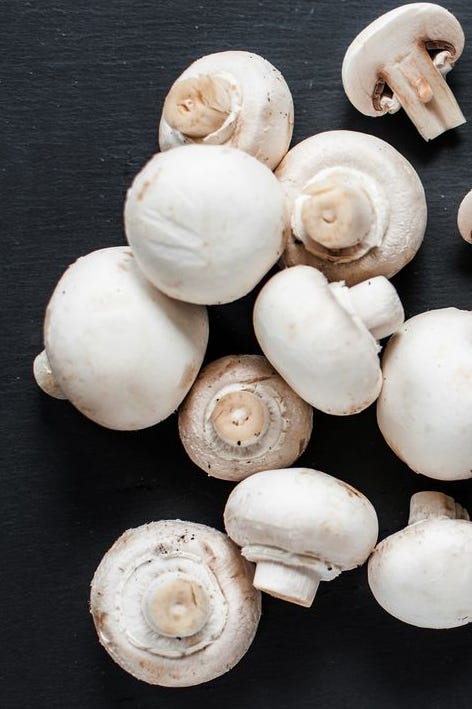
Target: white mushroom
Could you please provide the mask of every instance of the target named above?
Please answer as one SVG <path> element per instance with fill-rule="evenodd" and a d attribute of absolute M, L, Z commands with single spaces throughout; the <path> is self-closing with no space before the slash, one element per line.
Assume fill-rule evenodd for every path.
<path fill-rule="evenodd" d="M 387 344 L 382 361 L 384 383 L 377 407 L 377 418 L 380 429 L 386 441 L 396 454 L 415 472 L 440 480 L 454 480 L 472 477 L 472 312 L 449 308 L 422 313 L 408 320 Z"/>
<path fill-rule="evenodd" d="M 192 63 L 181 75 L 173 85 L 165 101 L 159 129 L 159 143 L 162 151 L 190 142 L 198 142 L 209 145 L 227 145 L 249 153 L 273 170 L 288 150 L 293 130 L 293 103 L 290 91 L 281 73 L 266 60 L 256 54 L 243 51 L 227 51 L 207 55 Z"/>
<path fill-rule="evenodd" d="M 252 587 L 253 570 L 225 534 L 204 525 L 177 520 L 154 522 L 125 532 L 104 556 L 92 580 L 90 606 L 99 640 L 114 660 L 125 670 L 138 679 L 156 685 L 179 687 L 194 685 L 211 680 L 231 669 L 246 653 L 254 637 L 260 617 L 260 594 Z"/>
<path fill-rule="evenodd" d="M 407 528 L 388 537 L 378 544 L 369 560 L 368 569 L 369 585 L 376 600 L 386 611 L 403 622 L 425 628 L 445 629 L 464 625 L 472 621 L 472 525 L 467 512 L 450 497 L 438 492 L 420 492 L 411 497 L 410 516 Z"/>
<path fill-rule="evenodd" d="M 348 289 L 342 282 L 329 284 L 321 272 L 308 266 L 295 266 L 279 273 L 269 280 L 259 293 L 254 310 L 254 326 L 257 339 L 266 357 L 297 394 L 313 406 L 329 414 L 346 415 L 357 413 L 369 406 L 379 396 L 382 380 L 378 353 L 380 349 L 377 340 L 395 331 L 403 322 L 403 309 L 395 289 L 382 275 Z"/>
<path fill-rule="evenodd" d="M 342 81 L 349 100 L 364 115 L 376 117 L 395 112 L 402 107 L 425 140 L 433 139 L 446 131 L 464 123 L 465 119 L 450 88 L 443 77 L 461 55 L 464 45 L 464 34 L 461 26 L 455 17 L 443 7 L 429 3 L 414 3 L 401 6 L 381 16 L 364 29 L 354 40 L 346 52 L 342 68 Z"/>
<path fill-rule="evenodd" d="M 47 307 L 44 328 L 45 354 L 36 359 L 34 369 L 38 384 L 48 393 L 55 395 L 59 392 L 87 417 L 108 428 L 130 430 L 148 427 L 166 418 L 177 408 L 190 388 L 199 370 L 205 353 L 208 337 L 208 320 L 205 308 L 173 301 L 153 287 L 142 275 L 129 248 L 115 247 L 92 252 L 70 266 L 59 281 Z"/>
<path fill-rule="evenodd" d="M 281 468 L 292 464 L 304 451 L 309 441 L 312 429 L 312 408 L 297 396 L 274 370 L 264 357 L 253 355 L 225 356 L 213 362 L 201 371 L 179 412 L 179 431 L 182 442 L 190 458 L 209 475 L 222 479 L 239 481 L 253 473 L 271 468 Z"/>
<path fill-rule="evenodd" d="M 351 285 L 380 274 L 390 278 L 412 259 L 421 245 L 426 226 L 427 209 L 423 187 L 417 173 L 407 160 L 389 144 L 375 137 L 357 132 L 343 130 L 320 133 L 299 143 L 289 152 L 275 172 L 285 192 L 292 230 L 282 260 L 288 266 L 303 264 L 317 267 L 331 280 L 344 280 Z"/>
<path fill-rule="evenodd" d="M 364 563 L 376 544 L 378 532 L 378 523 L 375 510 L 366 497 L 346 483 L 322 472 L 305 468 L 292 468 L 257 473 L 238 484 L 229 497 L 224 515 L 227 534 L 242 548 L 242 556 L 256 563 L 254 582 L 255 587 L 279 598 L 307 607 L 312 604 L 320 582 L 332 580 L 343 571 L 352 569 Z"/>
<path fill-rule="evenodd" d="M 275 263 L 284 249 L 285 214 L 282 189 L 271 171 L 249 155 L 233 148 L 217 146 L 188 145 L 154 156 L 137 176 L 128 192 L 125 207 L 125 224 L 127 237 L 141 269 L 154 285 L 171 297 L 194 303 L 207 304 L 226 303 L 246 295 Z"/>
<path fill-rule="evenodd" d="M 464 197 L 459 207 L 457 218 L 458 228 L 461 235 L 464 240 L 472 244 L 472 189 Z"/>

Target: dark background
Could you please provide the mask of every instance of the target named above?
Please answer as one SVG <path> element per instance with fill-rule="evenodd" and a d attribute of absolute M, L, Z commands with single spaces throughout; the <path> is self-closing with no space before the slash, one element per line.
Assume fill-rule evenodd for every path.
<path fill-rule="evenodd" d="M 471 307 L 472 247 L 461 241 L 455 224 L 458 202 L 471 186 L 472 110 L 472 52 L 469 46 L 448 79 L 470 123 L 426 144 L 403 114 L 376 120 L 358 115 L 344 97 L 340 75 L 342 58 L 349 43 L 364 26 L 396 2 L 329 1 L 213 0 L 203 3 L 150 0 L 34 1 L 0 0 L 1 249 L 2 295 L 0 418 L 2 459 L 0 502 L 2 528 L 1 581 L 2 707 L 63 709 L 220 707 L 322 708 L 470 707 L 472 684 L 472 626 L 442 632 L 414 629 L 388 616 L 370 596 L 364 567 L 322 585 L 310 611 L 266 596 L 259 631 L 248 653 L 232 672 L 208 684 L 188 689 L 165 689 L 138 682 L 115 665 L 98 643 L 88 611 L 89 581 L 103 553 L 124 530 L 151 520 L 180 517 L 222 528 L 222 511 L 232 485 L 207 477 L 190 463 L 179 443 L 175 416 L 150 430 L 126 434 L 103 429 L 85 419 L 67 403 L 50 399 L 37 390 L 30 369 L 40 348 L 43 312 L 56 281 L 70 261 L 97 248 L 124 243 L 122 212 L 124 194 L 133 176 L 156 149 L 157 120 L 168 86 L 194 58 L 213 51 L 235 48 L 259 52 L 283 72 L 296 101 L 294 144 L 318 131 L 344 128 L 370 132 L 390 142 L 416 166 L 425 186 L 430 211 L 426 240 L 415 260 L 394 280 L 409 316 L 434 307 Z M 299 463 L 334 474 L 364 491 L 378 510 L 382 538 L 406 525 L 410 494 L 421 489 L 443 489 L 472 509 L 472 482 L 441 484 L 413 474 L 389 451 L 376 426 L 373 407 L 356 417 L 336 418 L 316 413 L 313 441 Z M 207 361 L 228 353 L 258 352 L 251 325 L 252 296 L 231 305 L 210 308 L 211 332 Z M 472 37 L 472 5 L 465 0 L 447 3 Z"/>

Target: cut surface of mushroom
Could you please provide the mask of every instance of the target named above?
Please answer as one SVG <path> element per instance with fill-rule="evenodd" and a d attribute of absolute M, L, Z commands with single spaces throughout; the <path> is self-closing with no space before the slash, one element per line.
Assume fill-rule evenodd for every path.
<path fill-rule="evenodd" d="M 136 678 L 152 684 L 177 687 L 190 686 L 211 680 L 232 668 L 247 651 L 254 637 L 260 617 L 260 594 L 252 585 L 253 567 L 242 558 L 236 546 L 221 532 L 197 523 L 175 520 L 150 523 L 124 533 L 104 556 L 92 580 L 90 607 L 100 642 L 115 661 Z"/>
<path fill-rule="evenodd" d="M 324 132 L 308 138 L 291 149 L 275 172 L 283 188 L 291 224 L 291 232 L 281 261 L 288 266 L 303 264 L 318 268 L 331 280 L 343 280 L 352 285 L 373 276 L 382 275 L 390 278 L 412 259 L 421 245 L 426 227 L 427 211 L 424 189 L 416 172 L 409 162 L 389 144 L 373 136 L 351 131 L 340 130 Z"/>
<path fill-rule="evenodd" d="M 35 357 L 33 364 L 33 373 L 37 384 L 45 393 L 54 398 L 64 400 L 68 398 L 63 393 L 53 375 L 46 352 L 44 350 Z"/>
<path fill-rule="evenodd" d="M 304 451 L 309 441 L 312 429 L 312 408 L 298 396 L 274 370 L 265 358 L 257 355 L 225 356 L 213 362 L 202 370 L 179 412 L 179 431 L 182 442 L 190 458 L 209 475 L 223 479 L 238 481 L 256 472 L 270 468 L 285 467 L 293 463 Z"/>
<path fill-rule="evenodd" d="M 47 307 L 44 328 L 45 356 L 41 355 L 38 383 L 47 393 L 58 391 L 87 417 L 108 428 L 127 430 L 146 428 L 168 417 L 182 401 L 197 375 L 205 353 L 208 337 L 208 320 L 205 308 L 173 301 L 153 287 L 142 275 L 129 248 L 114 247 L 93 252 L 73 263 L 59 281 Z M 44 357 L 55 385 L 53 390 L 44 387 Z M 38 372 L 38 360 L 34 368 Z"/>
<path fill-rule="evenodd" d="M 410 508 L 410 518 L 406 528 L 388 537 L 378 544 L 369 560 L 368 569 L 369 585 L 376 600 L 391 615 L 404 622 L 420 627 L 438 629 L 450 628 L 464 625 L 472 621 L 472 526 L 467 511 L 452 498 L 439 492 L 420 492 L 412 496 Z"/>
<path fill-rule="evenodd" d="M 354 40 L 348 49 L 344 58 L 342 70 L 342 79 L 345 91 L 352 104 L 363 114 L 375 117 L 395 112 L 402 107 L 425 140 L 431 140 L 443 133 L 464 123 L 465 119 L 453 94 L 444 77 L 461 55 L 464 45 L 464 33 L 458 20 L 443 7 L 430 3 L 411 3 L 394 9 L 378 18 L 363 30 Z"/>
<path fill-rule="evenodd" d="M 402 305 L 392 284 L 385 278 L 380 276 L 361 283 L 350 289 L 342 283 L 329 283 L 322 273 L 308 266 L 296 266 L 278 273 L 262 288 L 256 301 L 253 318 L 256 336 L 265 355 L 275 369 L 299 396 L 313 406 L 329 414 L 346 415 L 357 413 L 369 406 L 379 396 L 382 380 L 378 353 L 380 348 L 376 339 L 396 331 L 403 324 L 404 315 Z"/>
<path fill-rule="evenodd" d="M 275 263 L 284 249 L 286 224 L 282 189 L 271 171 L 248 154 L 230 147 L 187 145 L 154 156 L 137 176 L 128 192 L 125 207 L 125 227 L 128 240 L 139 265 L 146 276 L 155 286 L 172 298 L 198 304 L 226 303 L 247 295 Z"/>
<path fill-rule="evenodd" d="M 363 564 L 376 544 L 378 529 L 377 513 L 366 497 L 346 483 L 319 471 L 306 468 L 294 468 L 259 472 L 238 484 L 229 497 L 224 513 L 225 527 L 228 534 L 242 549 L 242 556 L 256 563 L 254 585 L 261 590 L 284 600 L 308 607 L 312 604 L 320 581 L 332 580 L 342 572 Z"/>
<path fill-rule="evenodd" d="M 388 342 L 382 358 L 383 386 L 377 405 L 377 418 L 380 429 L 388 445 L 413 471 L 440 480 L 456 480 L 472 477 L 472 312 L 449 308 L 425 312 L 409 319 Z"/>
<path fill-rule="evenodd" d="M 293 103 L 290 91 L 281 73 L 265 59 L 253 53 L 242 51 L 227 51 L 210 54 L 193 62 L 173 84 L 165 101 L 159 129 L 159 143 L 162 151 L 188 143 L 196 142 L 208 145 L 227 145 L 249 153 L 273 170 L 288 151 L 293 129 Z"/>
<path fill-rule="evenodd" d="M 466 195 L 461 202 L 458 212 L 457 219 L 458 228 L 461 235 L 464 240 L 472 244 L 472 189 Z"/>

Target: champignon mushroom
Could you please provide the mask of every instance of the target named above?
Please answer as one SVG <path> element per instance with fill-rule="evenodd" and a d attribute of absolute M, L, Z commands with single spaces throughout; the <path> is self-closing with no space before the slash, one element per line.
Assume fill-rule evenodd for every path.
<path fill-rule="evenodd" d="M 467 512 L 450 497 L 438 492 L 420 492 L 411 497 L 408 527 L 382 540 L 374 550 L 368 565 L 368 577 L 371 590 L 378 603 L 391 615 L 406 623 L 425 628 L 443 629 L 464 625 L 472 621 L 472 525 Z"/>
<path fill-rule="evenodd" d="M 384 382 L 377 406 L 377 418 L 380 429 L 388 445 L 415 472 L 440 480 L 454 480 L 472 477 L 472 312 L 449 308 L 422 313 L 408 320 L 387 344 L 382 361 Z"/>
<path fill-rule="evenodd" d="M 54 396 L 59 392 L 87 417 L 107 428 L 126 430 L 146 428 L 166 418 L 177 408 L 190 388 L 199 370 L 205 353 L 208 337 L 208 320 L 205 308 L 173 301 L 153 287 L 142 275 L 128 247 L 112 247 L 93 252 L 73 263 L 59 281 L 47 307 L 44 328 L 45 353 L 35 360 L 34 372 L 41 388 Z"/>
<path fill-rule="evenodd" d="M 213 304 L 230 302 L 247 294 L 274 264 L 284 250 L 285 213 L 282 189 L 270 170 L 248 154 L 230 147 L 216 146 L 187 145 L 154 156 L 137 176 L 128 192 L 125 207 L 125 224 L 127 237 L 140 267 L 152 283 L 170 297 L 194 303 Z"/>
<path fill-rule="evenodd" d="M 323 132 L 303 141 L 290 150 L 275 173 L 285 192 L 291 223 L 291 233 L 282 259 L 285 265 L 305 264 L 318 268 L 331 280 L 345 280 L 349 286 L 379 274 L 390 278 L 412 259 L 421 245 L 426 226 L 427 210 L 423 187 L 417 174 L 408 161 L 389 144 L 373 136 L 351 131 Z"/>
<path fill-rule="evenodd" d="M 100 642 L 115 661 L 133 676 L 150 684 L 177 687 L 191 686 L 211 680 L 231 669 L 246 653 L 254 637 L 260 617 L 260 594 L 252 587 L 253 570 L 225 534 L 204 525 L 180 520 L 154 522 L 129 530 L 120 537 L 102 559 L 92 580 L 90 607 Z"/>
<path fill-rule="evenodd" d="M 346 52 L 342 68 L 342 79 L 345 91 L 351 103 L 364 115 L 376 117 L 395 112 L 402 107 L 425 140 L 431 140 L 448 130 L 463 124 L 465 120 L 455 98 L 444 77 L 461 55 L 464 45 L 464 34 L 461 26 L 455 17 L 441 6 L 429 3 L 413 3 L 401 6 L 381 16 L 364 29 L 354 40 Z"/>
<path fill-rule="evenodd" d="M 461 235 L 464 240 L 472 244 L 472 189 L 465 196 L 461 202 L 458 212 L 457 219 L 458 228 Z"/>
<path fill-rule="evenodd" d="M 239 481 L 256 472 L 270 468 L 281 468 L 292 464 L 304 451 L 309 441 L 312 429 L 312 408 L 294 392 L 273 369 L 264 357 L 256 355 L 226 356 L 213 362 L 202 370 L 179 411 L 179 429 L 181 440 L 190 458 L 209 475 L 222 479 Z"/>
<path fill-rule="evenodd" d="M 165 101 L 159 129 L 159 143 L 162 151 L 190 142 L 197 142 L 209 145 L 228 145 L 251 154 L 273 170 L 288 150 L 293 130 L 293 103 L 290 91 L 281 73 L 265 59 L 256 54 L 243 51 L 225 51 L 211 54 L 198 59 L 185 70 L 173 85 Z"/>
<path fill-rule="evenodd" d="M 295 266 L 279 273 L 270 279 L 259 293 L 254 310 L 254 326 L 257 339 L 266 357 L 297 394 L 313 406 L 329 414 L 346 415 L 357 413 L 369 406 L 379 395 L 382 379 L 378 353 L 380 349 L 377 340 L 395 331 L 403 322 L 403 308 L 394 287 L 386 278 L 380 276 L 348 288 L 341 282 L 330 284 L 322 273 L 308 266 Z"/>
<path fill-rule="evenodd" d="M 320 581 L 330 581 L 343 571 L 352 569 L 364 563 L 376 544 L 378 532 L 378 522 L 375 510 L 366 497 L 346 483 L 322 472 L 306 468 L 295 468 L 260 472 L 240 482 L 229 497 L 224 514 L 225 527 L 228 534 L 242 549 L 242 556 L 256 563 L 254 582 L 255 587 L 276 597 L 307 607 L 312 604 Z"/>

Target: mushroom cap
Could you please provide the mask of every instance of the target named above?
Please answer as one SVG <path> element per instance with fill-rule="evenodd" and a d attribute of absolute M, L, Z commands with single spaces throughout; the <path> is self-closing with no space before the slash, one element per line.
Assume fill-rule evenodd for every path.
<path fill-rule="evenodd" d="M 383 540 L 375 549 L 368 563 L 368 579 L 371 590 L 378 603 L 389 613 L 404 622 L 424 628 L 451 628 L 472 622 L 472 524 L 464 520 L 452 520 L 443 518 L 424 521 L 413 524 Z"/>
<path fill-rule="evenodd" d="M 137 176 L 128 192 L 125 207 L 125 224 L 127 237 L 139 265 L 151 282 L 170 297 L 194 303 L 213 304 L 230 302 L 247 294 L 274 264 L 283 251 L 285 223 L 283 192 L 271 171 L 251 156 L 234 148 L 218 146 L 186 145 L 154 156 Z"/>
<path fill-rule="evenodd" d="M 240 94 L 240 104 L 235 116 L 230 117 L 235 126 L 224 140 L 213 134 L 197 141 L 173 129 L 162 116 L 159 128 L 159 144 L 162 151 L 187 143 L 195 142 L 224 144 L 239 149 L 252 155 L 271 169 L 275 168 L 287 151 L 292 137 L 294 117 L 292 96 L 290 90 L 281 73 L 269 62 L 259 55 L 245 51 L 226 51 L 211 54 L 200 58 L 191 64 L 178 78 L 175 82 L 204 75 L 218 75 L 227 76 L 235 82 Z"/>
<path fill-rule="evenodd" d="M 256 355 L 230 355 L 212 362 L 202 370 L 179 411 L 179 433 L 185 449 L 192 461 L 210 475 L 222 479 L 238 481 L 256 472 L 270 468 L 281 468 L 292 464 L 304 451 L 309 441 L 312 429 L 312 408 L 300 398 L 276 372 L 264 357 Z M 243 391 L 255 395 L 269 414 L 268 426 L 254 443 L 244 446 L 226 444 L 218 434 L 212 422 L 212 415 L 219 400 L 227 394 Z M 236 436 L 238 427 L 237 421 L 233 426 Z"/>
<path fill-rule="evenodd" d="M 292 468 L 260 472 L 240 482 L 230 494 L 224 513 L 224 522 L 227 533 L 239 546 L 258 545 L 273 547 L 315 558 L 344 570 L 352 569 L 364 562 L 377 542 L 378 524 L 375 509 L 366 497 L 346 483 L 320 471 L 304 468 Z"/>
<path fill-rule="evenodd" d="M 449 308 L 422 313 L 408 320 L 388 342 L 382 358 L 383 386 L 377 405 L 377 418 L 380 429 L 388 445 L 415 472 L 440 480 L 454 480 L 472 477 L 472 312 Z"/>
<path fill-rule="evenodd" d="M 346 94 L 355 108 L 365 115 L 376 117 L 383 115 L 388 109 L 378 110 L 374 107 L 373 98 L 374 89 L 386 65 L 398 62 L 413 50 L 428 41 L 445 43 L 452 46 L 454 53 L 454 61 L 460 57 L 464 46 L 464 33 L 458 20 L 443 7 L 430 3 L 411 3 L 396 8 L 379 17 L 365 28 L 352 42 L 345 55 L 342 67 L 342 80 Z"/>
<path fill-rule="evenodd" d="M 427 208 L 423 186 L 414 168 L 399 152 L 386 142 L 373 136 L 353 131 L 340 130 L 321 133 L 304 140 L 289 151 L 275 173 L 285 191 L 288 213 L 292 214 L 295 200 L 302 192 L 308 182 L 324 171 L 336 168 L 346 168 L 362 174 L 372 185 L 377 193 L 371 200 L 376 222 L 374 228 L 379 230 L 381 242 L 354 259 L 356 250 L 346 250 L 346 261 L 339 251 L 329 260 L 329 250 L 326 259 L 311 253 L 291 232 L 282 260 L 285 265 L 305 264 L 318 268 L 331 280 L 344 280 L 349 286 L 376 275 L 383 275 L 390 278 L 412 259 L 422 243 L 427 221 Z M 349 260 L 351 251 L 353 260 Z"/>
<path fill-rule="evenodd" d="M 90 607 L 100 641 L 112 658 L 125 670 L 135 677 L 148 683 L 172 687 L 190 686 L 211 680 L 231 669 L 243 656 L 253 640 L 260 617 L 260 593 L 252 586 L 253 566 L 243 559 L 237 548 L 225 534 L 204 525 L 177 520 L 148 523 L 127 531 L 117 540 L 101 561 L 92 580 Z M 143 600 L 146 594 L 159 580 L 176 573 L 189 578 L 195 576 L 208 598 L 209 612 L 205 625 L 193 636 L 177 637 L 163 635 L 149 624 L 144 613 Z"/>
<path fill-rule="evenodd" d="M 378 344 L 357 315 L 348 310 L 337 296 L 323 274 L 310 266 L 296 266 L 280 272 L 270 279 L 261 290 L 255 304 L 254 313 L 254 327 L 257 339 L 266 357 L 297 394 L 313 406 L 329 414 L 346 415 L 357 413 L 371 404 L 379 395 L 382 380 L 378 353 Z M 334 284 L 339 289 L 342 296 L 343 284 Z"/>
<path fill-rule="evenodd" d="M 472 244 L 472 189 L 464 197 L 459 207 L 457 218 L 458 228 L 461 235 L 464 240 Z"/>
<path fill-rule="evenodd" d="M 60 389 L 76 408 L 89 418 L 105 427 L 122 430 L 142 429 L 153 425 L 169 416 L 182 401 L 197 375 L 205 353 L 208 337 L 208 320 L 205 308 L 173 301 L 153 287 L 142 275 L 128 247 L 112 247 L 93 252 L 79 259 L 68 268 L 58 283 L 47 307 L 44 328 L 45 347 L 53 375 Z"/>

